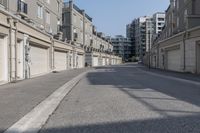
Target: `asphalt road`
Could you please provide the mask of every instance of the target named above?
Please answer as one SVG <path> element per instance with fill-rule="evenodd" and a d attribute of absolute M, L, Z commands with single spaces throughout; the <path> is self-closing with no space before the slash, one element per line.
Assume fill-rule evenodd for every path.
<path fill-rule="evenodd" d="M 56 90 L 61 86 L 72 79 L 73 78 L 86 71 L 88 69 L 74 69 L 76 70 L 61 71 L 63 72 L 55 73 L 51 73 L 46 75 L 31 79 L 27 80 L 24 80 L 17 83 L 12 83 L 0 86 L 0 133 L 2 133 L 25 115 L 28 113 L 36 106 L 44 100 Z"/>
<path fill-rule="evenodd" d="M 200 133 L 200 85 L 180 80 L 184 76 L 181 74 L 180 79 L 178 80 L 171 78 L 169 72 L 165 78 L 165 73 L 153 71 L 152 74 L 148 72 L 139 65 L 133 64 L 128 64 L 126 65 L 116 66 L 96 68 L 96 70 L 87 74 L 65 98 L 57 109 L 44 126 L 40 133 Z M 178 72 L 175 78 L 179 78 Z"/>

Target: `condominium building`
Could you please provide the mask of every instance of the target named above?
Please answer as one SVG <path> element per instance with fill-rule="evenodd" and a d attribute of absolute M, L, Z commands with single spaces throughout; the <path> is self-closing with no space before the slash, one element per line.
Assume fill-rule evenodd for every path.
<path fill-rule="evenodd" d="M 144 16 L 145 17 L 140 17 L 134 20 L 132 23 L 134 31 L 134 35 L 132 37 L 134 41 L 135 45 L 136 57 L 137 57 L 139 61 L 140 59 L 142 62 L 143 58 L 143 55 L 144 57 L 145 53 L 149 51 L 151 47 L 152 41 L 153 28 L 152 17 Z"/>
<path fill-rule="evenodd" d="M 127 38 L 121 35 L 116 35 L 115 37 L 111 38 L 111 39 L 113 46 L 113 52 L 117 55 L 121 57 L 123 57 L 121 58 L 125 61 L 131 61 L 131 59 L 133 56 L 133 47 L 132 42 L 130 38 Z"/>
<path fill-rule="evenodd" d="M 153 19 L 152 17 L 153 25 L 153 40 L 157 38 L 159 36 L 163 29 L 165 25 L 165 13 L 163 12 L 158 12 L 154 14 L 153 15 Z"/>

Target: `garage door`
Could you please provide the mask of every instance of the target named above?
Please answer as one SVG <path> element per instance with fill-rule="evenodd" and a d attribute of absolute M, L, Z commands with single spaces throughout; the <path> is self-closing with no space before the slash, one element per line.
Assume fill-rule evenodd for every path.
<path fill-rule="evenodd" d="M 83 55 L 77 55 L 78 58 L 77 59 L 78 62 L 77 67 L 79 68 L 83 68 L 84 66 L 84 59 Z"/>
<path fill-rule="evenodd" d="M 93 66 L 98 66 L 98 57 L 93 57 Z"/>
<path fill-rule="evenodd" d="M 67 54 L 68 53 L 64 52 L 55 51 L 55 67 L 57 71 L 60 71 L 68 69 L 67 68 Z"/>
<path fill-rule="evenodd" d="M 31 45 L 30 54 L 30 61 L 31 59 L 30 68 L 30 72 L 31 76 L 35 76 L 43 74 L 48 72 L 48 49 L 34 46 Z"/>
<path fill-rule="evenodd" d="M 4 80 L 3 79 L 3 38 L 0 37 L 0 81 Z"/>
<path fill-rule="evenodd" d="M 168 51 L 167 54 L 167 62 L 168 70 L 176 71 L 180 71 L 181 69 L 181 51 L 179 50 L 171 50 L 173 51 Z"/>

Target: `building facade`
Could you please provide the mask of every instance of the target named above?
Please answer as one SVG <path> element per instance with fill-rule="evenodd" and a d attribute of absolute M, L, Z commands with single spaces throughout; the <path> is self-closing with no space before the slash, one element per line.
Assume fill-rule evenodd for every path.
<path fill-rule="evenodd" d="M 133 53 L 133 47 L 132 42 L 130 38 L 125 38 L 125 37 L 121 35 L 118 35 L 113 38 L 111 38 L 111 41 L 113 45 L 113 52 L 117 55 L 121 57 L 122 57 L 123 61 L 128 62 L 129 60 L 130 62 L 133 56 L 134 56 Z"/>
<path fill-rule="evenodd" d="M 62 13 L 63 1 L 61 0 L 18 0 L 3 0 L 2 2 L 6 10 L 13 14 L 17 15 L 19 17 L 28 23 L 40 29 L 45 31 L 50 34 L 55 35 L 57 35 L 60 31 L 61 22 L 62 18 Z"/>
<path fill-rule="evenodd" d="M 170 0 L 170 4 L 167 10 L 166 11 L 166 23 L 164 28 L 160 35 L 156 40 L 153 45 L 153 47 L 151 53 L 151 64 L 153 67 L 174 71 L 185 72 L 200 73 L 200 62 L 199 55 L 200 48 L 199 50 L 200 44 L 199 45 L 200 37 L 200 11 L 198 7 L 200 6 L 200 1 L 194 0 Z"/>
<path fill-rule="evenodd" d="M 153 40 L 154 40 L 159 36 L 163 29 L 165 25 L 165 13 L 163 12 L 158 12 L 154 14 L 152 20 L 153 18 L 152 22 L 153 20 Z"/>
<path fill-rule="evenodd" d="M 105 40 L 105 36 L 102 32 L 97 32 L 95 27 L 92 22 L 92 18 L 77 6 L 72 2 L 74 1 L 64 2 L 63 15 L 63 36 L 64 40 L 67 40 L 71 42 L 76 46 L 82 47 L 85 51 L 85 65 L 90 66 L 94 66 L 105 65 L 110 64 L 111 61 L 108 61 L 108 57 L 102 56 L 104 53 L 108 54 L 112 54 L 112 51 L 113 47 L 110 41 L 106 39 Z"/>
<path fill-rule="evenodd" d="M 133 20 L 132 24 L 134 32 L 132 32 L 133 34 L 131 35 L 131 39 L 133 40 L 135 47 L 135 53 L 138 60 L 143 61 L 143 57 L 145 56 L 146 52 L 148 52 L 151 47 L 152 42 L 153 26 L 152 17 L 144 16 L 145 17 L 140 17 L 134 20 Z"/>
<path fill-rule="evenodd" d="M 74 44 L 74 42 L 70 41 L 69 42 L 62 39 L 62 32 L 61 34 L 57 27 L 61 25 L 59 21 L 59 16 L 61 17 L 60 11 L 55 8 L 56 2 L 55 0 L 45 1 L 37 0 L 33 1 L 23 0 L 16 1 L 2 0 L 0 3 L 0 68 L 0 84 L 11 82 L 16 82 L 17 80 L 21 80 L 39 76 L 55 71 L 61 71 L 69 69 L 78 68 L 83 68 L 85 65 L 85 57 L 86 53 L 84 47 L 79 46 Z M 104 57 L 112 63 L 121 63 L 120 58 L 109 53 L 103 52 L 105 53 L 98 52 L 98 54 L 101 54 L 100 57 Z M 50 19 L 50 24 L 52 32 L 46 28 L 41 28 L 40 25 L 46 25 L 47 20 L 44 18 Z M 48 10 L 51 14 L 54 10 L 59 12 L 60 15 L 57 16 L 55 12 L 49 17 L 44 15 L 46 10 Z M 42 9 L 38 6 L 42 3 Z M 40 13 L 40 18 L 37 18 Z M 20 2 L 17 4 L 14 2 Z M 109 49 L 106 46 L 105 49 Z M 52 4 L 51 6 L 47 4 Z M 54 15 L 56 16 L 54 20 Z M 43 19 L 41 19 L 43 15 Z"/>

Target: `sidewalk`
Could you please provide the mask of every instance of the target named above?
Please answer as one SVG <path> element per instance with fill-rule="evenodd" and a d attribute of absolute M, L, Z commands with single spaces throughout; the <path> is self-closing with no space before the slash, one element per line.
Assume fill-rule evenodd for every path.
<path fill-rule="evenodd" d="M 140 69 L 148 72 L 152 72 L 158 74 L 166 76 L 169 76 L 182 79 L 187 80 L 198 82 L 200 82 L 200 75 L 188 73 L 175 72 L 171 71 L 164 70 L 152 68 L 149 69 L 148 67 L 144 66 L 145 67 L 141 67 Z"/>
<path fill-rule="evenodd" d="M 32 79 L 26 80 L 13 84 L 8 84 L 1 86 L 0 87 L 0 133 L 4 131 L 11 126 L 30 111 L 37 105 L 51 94 L 58 88 L 63 85 L 67 82 L 71 80 L 71 79 L 88 70 L 89 69 L 78 69 L 74 70 L 71 70 L 65 71 L 58 73 L 51 73 L 44 76 L 39 77 Z"/>

